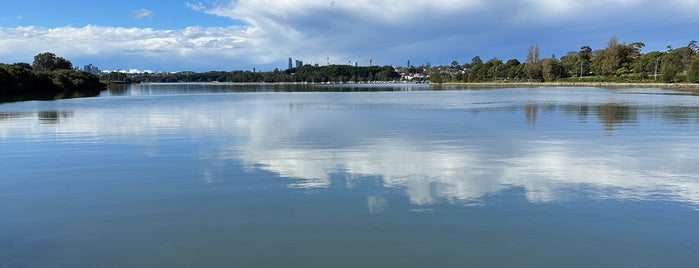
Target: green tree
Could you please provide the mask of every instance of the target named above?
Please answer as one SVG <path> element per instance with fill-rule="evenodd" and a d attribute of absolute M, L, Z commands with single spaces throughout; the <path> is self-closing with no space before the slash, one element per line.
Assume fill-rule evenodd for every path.
<path fill-rule="evenodd" d="M 512 79 L 510 80 L 520 79 L 522 76 L 522 66 L 518 59 L 510 59 L 505 63 L 503 72 L 505 76 L 506 79 Z"/>
<path fill-rule="evenodd" d="M 64 69 L 68 69 L 68 70 L 72 69 L 72 63 L 69 61 L 61 57 L 57 57 L 54 53 L 46 52 L 45 53 L 41 53 L 34 56 L 33 67 L 34 71 L 50 71 Z"/>
<path fill-rule="evenodd" d="M 430 82 L 433 83 L 439 84 L 443 83 L 443 79 L 441 71 L 439 68 L 435 68 L 431 71 L 430 76 Z"/>
<path fill-rule="evenodd" d="M 560 60 L 560 67 L 562 68 L 562 72 L 564 72 L 566 77 L 570 76 L 577 75 L 579 74 L 580 66 L 578 63 L 579 59 L 578 58 L 578 52 L 573 51 L 569 51 L 566 55 L 561 57 Z"/>
<path fill-rule="evenodd" d="M 493 80 L 497 80 L 501 75 L 500 74 L 504 69 L 503 61 L 497 58 L 492 58 L 485 63 L 485 69 L 487 73 L 485 76 Z"/>
<path fill-rule="evenodd" d="M 688 72 L 687 81 L 693 83 L 699 83 L 699 54 L 695 54 L 690 64 Z"/>
<path fill-rule="evenodd" d="M 632 67 L 634 73 L 640 74 L 642 78 L 645 78 L 656 73 L 656 70 L 661 70 L 659 65 L 661 57 L 666 53 L 662 52 L 655 51 L 643 54 L 637 59 L 633 62 Z"/>
<path fill-rule="evenodd" d="M 614 35 L 608 42 L 606 47 L 598 58 L 599 58 L 599 63 L 601 74 L 608 76 L 615 75 L 617 70 L 621 67 L 621 47 L 618 42 L 618 38 Z"/>
<path fill-rule="evenodd" d="M 576 74 L 580 74 L 582 76 L 588 75 L 591 71 L 592 66 L 591 64 L 593 56 L 593 51 L 591 47 L 587 46 L 582 46 L 579 51 L 578 54 L 578 62 L 576 62 L 576 67 L 579 65 L 580 69 L 576 71 Z"/>
<path fill-rule="evenodd" d="M 476 73 L 480 72 L 483 67 L 483 63 L 482 59 L 478 56 L 474 56 L 471 60 L 470 64 L 464 65 L 465 71 L 463 75 L 463 80 L 467 82 L 475 82 L 480 80 L 476 74 Z"/>
<path fill-rule="evenodd" d="M 552 57 L 553 58 L 549 58 L 545 59 L 541 62 L 542 76 L 543 80 L 548 82 L 550 81 L 554 81 L 558 78 L 564 76 L 563 72 L 563 68 L 561 67 L 560 62 L 556 59 Z"/>
<path fill-rule="evenodd" d="M 661 69 L 661 75 L 662 81 L 667 83 L 674 82 L 677 75 L 681 72 L 681 68 L 682 62 L 680 55 L 677 53 L 670 52 L 665 55 L 662 60 Z"/>

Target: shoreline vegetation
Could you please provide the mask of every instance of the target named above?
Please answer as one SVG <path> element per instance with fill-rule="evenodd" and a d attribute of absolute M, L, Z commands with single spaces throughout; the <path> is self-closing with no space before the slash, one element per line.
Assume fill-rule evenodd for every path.
<path fill-rule="evenodd" d="M 675 89 L 680 89 L 699 90 L 699 84 L 693 83 L 663 83 L 641 82 L 475 82 L 471 83 L 465 82 L 446 82 L 448 83 L 434 84 L 432 85 L 442 85 L 459 86 L 484 88 L 521 87 L 590 87 L 613 88 L 652 88 Z"/>
<path fill-rule="evenodd" d="M 189 83 L 212 82 L 241 83 L 347 84 L 352 83 L 364 84 L 373 83 L 427 83 L 437 85 L 452 85 L 468 87 L 627 87 L 699 90 L 699 46 L 696 41 L 690 41 L 687 46 L 679 48 L 667 47 L 667 51 L 654 51 L 641 54 L 644 42 L 619 43 L 617 37 L 611 37 L 605 48 L 593 50 L 590 46 L 583 46 L 577 51 L 571 51 L 558 59 L 555 54 L 548 58 L 540 58 L 538 45 L 532 45 L 528 48 L 525 63 L 515 59 L 504 61 L 496 57 L 484 62 L 479 56 L 473 57 L 469 63 L 461 64 L 453 60 L 450 65 L 433 66 L 428 62 L 419 66 L 413 66 L 408 63 L 406 67 L 399 66 L 305 65 L 287 69 L 264 72 L 236 70 L 232 71 L 153 73 L 128 74 L 124 72 L 114 72 L 95 74 L 74 70 L 70 62 L 49 52 L 36 55 L 32 66 L 26 63 L 0 64 L 0 102 L 31 100 L 47 100 L 63 98 L 96 96 L 110 84 L 153 83 Z"/>
<path fill-rule="evenodd" d="M 32 66 L 27 63 L 0 64 L 0 103 L 5 102 L 12 102 L 34 100 L 51 100 L 69 98 L 90 97 L 99 95 L 102 90 L 106 88 L 106 84 L 102 83 L 97 75 L 82 71 L 74 70 L 71 62 L 52 53 L 47 52 L 36 55 Z"/>
<path fill-rule="evenodd" d="M 339 83 L 334 83 L 330 82 L 326 83 L 290 82 L 225 82 L 212 81 L 208 82 L 136 82 L 140 84 L 218 84 L 241 85 L 363 85 L 367 84 L 372 85 L 379 85 L 422 84 L 436 86 L 451 86 L 471 88 L 502 88 L 521 87 L 525 88 L 542 87 L 589 87 L 612 88 L 650 88 L 673 89 L 694 89 L 699 90 L 699 84 L 687 83 L 663 83 L 641 82 L 631 83 L 633 82 L 494 82 L 461 82 L 431 83 L 396 81 L 380 81 L 356 82 L 352 81 Z M 114 84 L 128 84 L 123 82 L 118 82 Z"/>

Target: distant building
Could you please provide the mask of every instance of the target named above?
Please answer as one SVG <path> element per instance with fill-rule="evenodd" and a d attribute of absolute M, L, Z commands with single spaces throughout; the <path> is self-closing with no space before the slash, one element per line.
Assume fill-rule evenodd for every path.
<path fill-rule="evenodd" d="M 292 59 L 293 58 L 289 57 L 288 62 L 288 69 L 292 69 L 293 67 L 292 63 Z"/>
<path fill-rule="evenodd" d="M 95 74 L 101 73 L 100 72 L 99 68 L 91 64 L 89 64 L 84 66 L 83 71 Z"/>
<path fill-rule="evenodd" d="M 303 61 L 297 60 L 295 62 L 297 68 L 303 66 Z"/>

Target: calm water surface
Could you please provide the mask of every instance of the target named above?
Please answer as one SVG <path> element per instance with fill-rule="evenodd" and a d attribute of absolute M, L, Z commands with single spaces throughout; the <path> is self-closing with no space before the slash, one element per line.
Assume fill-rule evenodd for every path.
<path fill-rule="evenodd" d="M 318 88 L 280 85 L 174 84 L 143 84 L 110 91 L 97 98 L 0 104 L 0 267 L 699 267 L 699 96 L 676 91 L 655 89 L 535 88 L 477 90 L 442 87 L 438 92 L 427 86 L 331 86 Z"/>

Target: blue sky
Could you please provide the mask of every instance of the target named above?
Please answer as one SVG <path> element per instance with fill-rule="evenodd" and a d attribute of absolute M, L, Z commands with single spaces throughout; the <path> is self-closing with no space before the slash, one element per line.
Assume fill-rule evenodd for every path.
<path fill-rule="evenodd" d="M 405 65 L 408 59 L 414 64 L 448 64 L 453 60 L 463 63 L 477 55 L 485 60 L 495 57 L 505 60 L 512 58 L 523 59 L 530 44 L 539 44 L 542 56 L 555 55 L 559 57 L 584 45 L 602 49 L 611 36 L 617 36 L 621 42 L 643 41 L 647 45 L 643 51 L 665 50 L 666 46 L 680 47 L 698 38 L 699 0 L 417 0 L 406 1 L 372 0 L 336 1 L 328 0 L 211 0 L 197 1 L 181 0 L 159 1 L 37 1 L 20 1 L 7 1 L 0 10 L 0 62 L 31 62 L 34 55 L 48 50 L 70 60 L 76 65 L 94 64 L 103 69 L 132 69 L 162 71 L 250 70 L 255 67 L 259 70 L 285 69 L 288 57 L 312 63 L 344 64 L 355 61 L 365 66 L 371 58 L 376 65 Z"/>
<path fill-rule="evenodd" d="M 214 16 L 188 8 L 186 1 L 107 1 L 85 0 L 59 1 L 55 0 L 28 0 L 24 1 L 10 1 L 3 3 L 3 7 L 0 11 L 0 27 L 14 27 L 31 25 L 35 26 L 54 27 L 72 26 L 79 27 L 87 25 L 115 26 L 124 27 L 146 27 L 158 29 L 175 29 L 194 25 L 205 26 L 226 26 L 240 23 L 224 17 Z"/>

